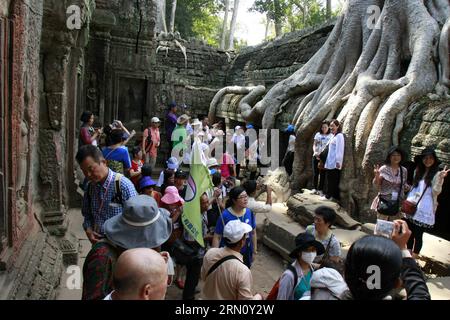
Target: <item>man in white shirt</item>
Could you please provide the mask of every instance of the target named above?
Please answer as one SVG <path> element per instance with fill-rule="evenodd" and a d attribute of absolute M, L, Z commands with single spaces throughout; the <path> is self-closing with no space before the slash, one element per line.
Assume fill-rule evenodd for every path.
<path fill-rule="evenodd" d="M 248 196 L 248 201 L 247 208 L 251 210 L 254 214 L 263 213 L 269 213 L 272 209 L 272 200 L 271 195 L 272 191 L 270 186 L 267 186 L 267 191 L 266 189 L 267 194 L 266 203 L 261 201 L 257 201 L 254 197 L 257 190 L 259 186 L 255 180 L 248 180 L 244 182 L 243 186 Z"/>
<path fill-rule="evenodd" d="M 228 222 L 225 227 L 223 234 L 226 246 L 222 248 L 213 248 L 209 249 L 204 258 L 201 270 L 201 279 L 205 282 L 202 291 L 202 295 L 205 300 L 262 300 L 262 296 L 259 294 L 252 295 L 252 275 L 250 270 L 243 262 L 243 258 L 240 251 L 244 246 L 246 242 L 246 238 L 252 230 L 251 226 L 237 219 Z"/>

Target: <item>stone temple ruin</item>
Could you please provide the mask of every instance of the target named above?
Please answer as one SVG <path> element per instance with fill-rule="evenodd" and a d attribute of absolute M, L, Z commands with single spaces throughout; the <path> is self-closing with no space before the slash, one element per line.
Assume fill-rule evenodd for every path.
<path fill-rule="evenodd" d="M 32 0 L 28 1 L 4 0 L 0 2 L 0 272 L 0 299 L 54 299 L 63 263 L 70 264 L 77 251 L 77 245 L 68 232 L 67 208 L 80 206 L 75 163 L 80 114 L 88 109 L 98 116 L 98 127 L 120 118 L 127 128 L 140 132 L 152 116 L 164 117 L 165 106 L 172 100 L 188 105 L 190 115 L 210 113 L 211 117 L 223 119 L 229 129 L 244 122 L 242 112 L 250 111 L 239 106 L 245 103 L 252 107 L 273 86 L 301 68 L 324 44 L 335 24 L 331 22 L 316 28 L 288 34 L 271 42 L 248 48 L 237 54 L 210 47 L 195 39 L 185 40 L 176 35 L 162 33 L 161 4 L 156 0 Z M 407 124 L 400 133 L 400 142 L 413 157 L 426 145 L 435 144 L 444 163 L 450 164 L 450 100 L 424 96 L 405 117 Z M 450 186 L 447 180 L 439 201 L 437 233 L 450 230 Z M 284 129 L 295 115 L 295 104 L 291 103 L 274 118 L 275 128 Z M 69 29 L 67 23 L 71 14 L 66 10 L 71 4 L 80 7 L 81 28 Z M 220 89 L 233 86 L 248 87 L 248 91 L 226 90 L 216 97 Z M 357 212 L 354 217 L 364 221 L 374 219 L 364 212 Z M 280 145 L 282 154 L 287 147 L 284 139 Z M 163 144 L 162 157 L 168 155 Z"/>

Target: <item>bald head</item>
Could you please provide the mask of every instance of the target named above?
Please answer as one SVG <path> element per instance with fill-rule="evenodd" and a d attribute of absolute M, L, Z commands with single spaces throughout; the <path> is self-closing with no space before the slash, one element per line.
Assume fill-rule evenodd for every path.
<path fill-rule="evenodd" d="M 128 250 L 122 253 L 119 258 L 116 265 L 113 278 L 115 291 L 114 299 L 143 300 L 163 300 L 167 289 L 167 263 L 161 254 L 151 249 L 142 248 Z"/>

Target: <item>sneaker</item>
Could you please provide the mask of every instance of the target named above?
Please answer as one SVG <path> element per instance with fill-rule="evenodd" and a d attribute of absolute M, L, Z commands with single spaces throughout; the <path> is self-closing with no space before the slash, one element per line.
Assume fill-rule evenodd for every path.
<path fill-rule="evenodd" d="M 324 195 L 323 194 L 320 198 L 320 200 L 330 200 Z"/>
<path fill-rule="evenodd" d="M 184 289 L 185 284 L 183 280 L 176 280 L 175 285 L 176 283 L 176 286 L 180 289 Z"/>
<path fill-rule="evenodd" d="M 318 195 L 321 197 L 325 196 L 323 195 L 325 194 L 321 191 L 318 191 Z"/>
<path fill-rule="evenodd" d="M 312 189 L 311 191 L 313 194 L 317 194 L 317 190 L 316 189 Z"/>

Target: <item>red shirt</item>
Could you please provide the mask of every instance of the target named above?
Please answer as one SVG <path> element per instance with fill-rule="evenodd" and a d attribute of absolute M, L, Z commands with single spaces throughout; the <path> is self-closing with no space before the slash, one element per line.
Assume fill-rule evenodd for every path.
<path fill-rule="evenodd" d="M 135 160 L 132 160 L 131 163 L 131 171 L 134 172 L 140 171 L 143 165 L 143 161 L 141 160 L 138 161 L 140 162 L 135 162 Z M 131 178 L 131 180 L 135 186 L 138 191 L 139 188 L 138 184 L 140 177 L 140 175 L 138 175 L 136 176 Z"/>

